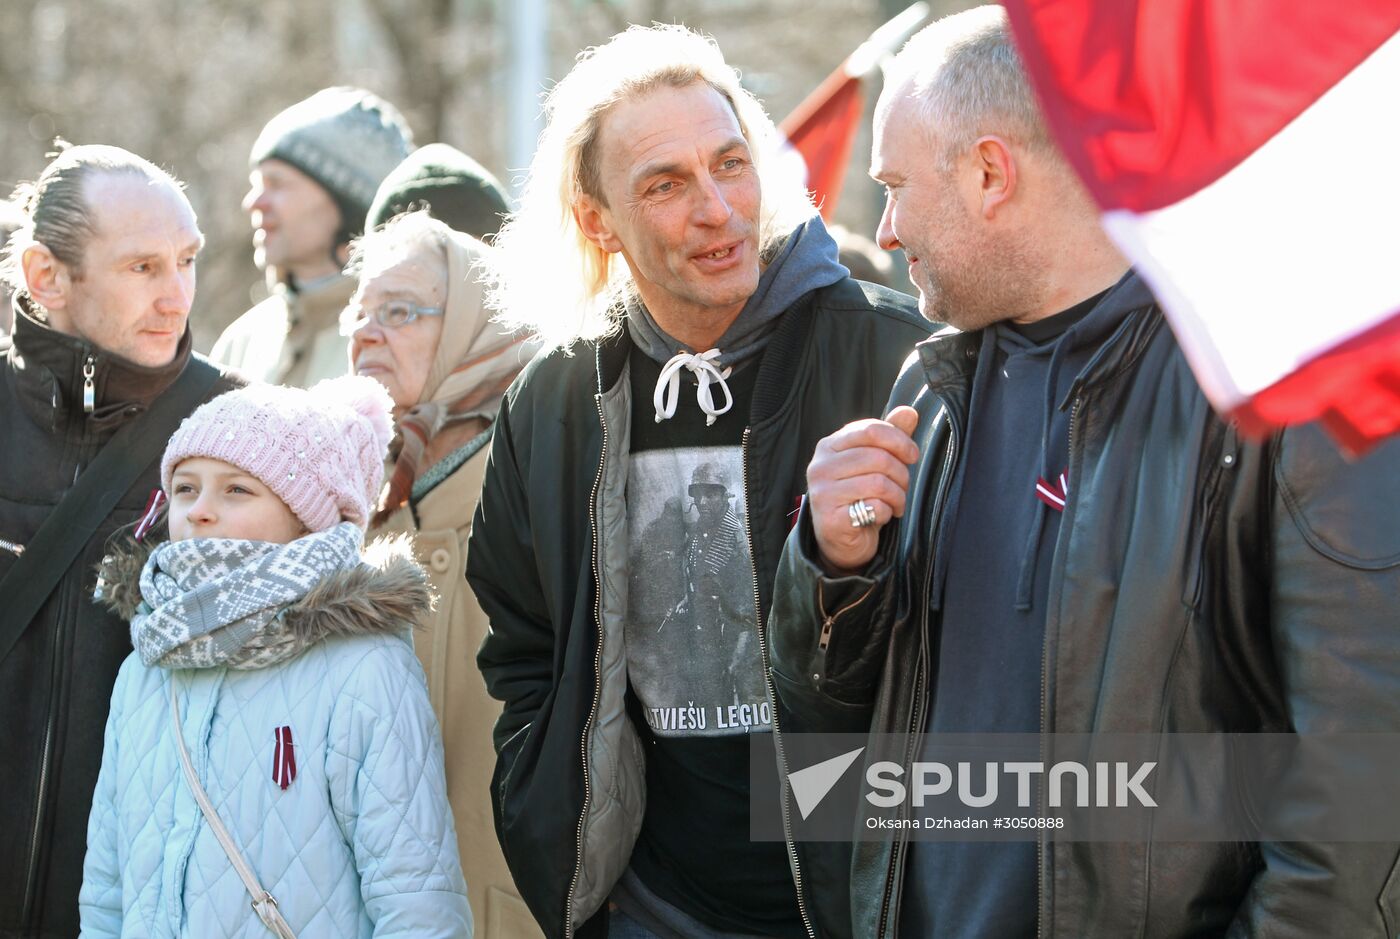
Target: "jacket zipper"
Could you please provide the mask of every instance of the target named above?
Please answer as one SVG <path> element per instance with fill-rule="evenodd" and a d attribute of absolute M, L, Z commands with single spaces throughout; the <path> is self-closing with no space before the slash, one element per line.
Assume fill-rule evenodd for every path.
<path fill-rule="evenodd" d="M 765 686 L 769 698 L 774 743 L 779 766 L 781 792 L 780 799 L 782 822 L 800 916 L 809 939 L 816 939 L 816 933 L 807 910 L 799 863 L 791 828 L 790 811 L 786 787 L 781 784 L 787 777 L 787 762 L 782 746 L 779 724 L 776 692 L 771 678 L 765 622 L 762 610 L 755 551 L 750 521 L 751 512 L 745 514 L 744 528 L 750 556 L 757 631 Z M 749 482 L 750 477 L 749 460 L 751 427 L 745 427 L 741 444 L 745 505 L 753 506 Z M 829 636 L 829 626 L 823 632 Z"/>
<path fill-rule="evenodd" d="M 937 521 L 931 532 L 927 573 L 925 579 L 921 611 L 921 654 L 908 727 L 909 745 L 906 749 L 905 763 L 912 762 L 914 741 L 925 704 L 928 665 L 927 661 L 928 649 L 927 635 L 929 603 L 936 558 L 937 531 L 941 524 L 940 514 L 951 482 L 951 472 L 956 456 L 957 440 L 949 411 L 950 440 L 931 517 Z M 887 926 L 890 922 L 890 907 L 895 886 L 896 870 L 906 837 L 900 834 L 893 844 L 885 882 L 885 889 L 879 919 L 879 939 L 887 935 Z"/>
<path fill-rule="evenodd" d="M 864 602 L 874 590 L 874 586 L 869 588 L 857 598 L 833 613 L 826 613 L 826 607 L 822 592 L 821 583 L 818 582 L 818 600 L 823 619 L 823 624 L 819 635 L 818 650 L 824 656 L 828 648 L 835 620 Z"/>
<path fill-rule="evenodd" d="M 83 384 L 82 388 L 83 398 L 83 409 L 85 414 L 91 414 L 95 407 L 95 386 L 94 382 L 95 370 L 95 357 L 88 353 L 83 364 L 82 369 Z"/>
<path fill-rule="evenodd" d="M 39 839 L 45 814 L 45 804 L 52 742 L 56 720 L 55 707 L 51 706 L 49 719 L 46 726 L 40 766 L 40 774 L 35 805 L 35 816 L 29 844 L 29 860 L 25 891 L 24 911 L 21 922 L 28 924 L 31 922 L 37 897 L 35 895 L 36 881 L 38 873 Z M 55 648 L 54 654 L 57 661 L 58 652 Z M 58 671 L 55 665 L 54 672 Z"/>
<path fill-rule="evenodd" d="M 593 550 L 592 565 L 595 587 L 595 622 L 599 633 L 594 664 L 595 689 L 591 706 L 581 737 L 580 748 L 583 771 L 584 799 L 577 827 L 577 851 L 575 868 L 566 897 L 564 916 L 565 936 L 573 936 L 572 910 L 575 893 L 582 869 L 584 848 L 584 827 L 591 800 L 591 789 L 589 774 L 588 740 L 598 707 L 601 691 L 601 659 L 604 641 L 604 631 L 601 608 L 602 591 L 599 560 L 600 540 L 597 512 L 597 498 L 603 477 L 607 454 L 608 436 L 601 393 L 594 396 L 603 435 L 598 470 L 590 496 L 589 513 L 593 537 Z"/>
<path fill-rule="evenodd" d="M 3 539 L 0 539 L 0 548 L 14 554 L 17 557 L 22 556 L 25 550 L 25 546 L 21 544 Z"/>
<path fill-rule="evenodd" d="M 1048 831 L 1043 829 L 1037 841 L 1037 939 L 1043 939 L 1044 932 L 1045 876 L 1045 854 L 1048 849 Z M 1045 762 L 1045 738 L 1048 707 L 1049 631 L 1049 622 L 1043 638 L 1041 688 L 1039 750 L 1041 762 Z M 1082 396 L 1076 395 L 1071 411 L 1068 435 L 1067 451 L 1069 464 L 1073 465 L 1074 460 L 1077 420 L 1082 400 Z M 1072 511 L 1067 500 L 1065 515 Z M 1061 518 L 1062 532 L 1067 518 Z"/>
<path fill-rule="evenodd" d="M 41 755 L 40 774 L 35 799 L 35 815 L 29 841 L 29 857 L 24 898 L 23 922 L 30 923 L 37 900 L 36 892 L 39 869 L 39 842 L 46 814 L 46 806 L 53 742 L 59 717 L 58 689 L 62 683 L 60 674 L 64 664 L 62 648 L 65 633 L 64 624 L 72 618 L 66 609 L 72 601 L 73 586 L 60 580 L 58 591 L 58 604 L 59 616 L 55 626 L 51 649 L 53 657 L 51 672 L 50 702 Z M 85 409 L 89 398 L 95 359 L 90 353 L 86 358 L 83 367 Z M 75 479 L 85 462 L 83 456 L 90 443 L 87 439 L 87 429 L 84 425 L 84 439 L 75 462 Z"/>

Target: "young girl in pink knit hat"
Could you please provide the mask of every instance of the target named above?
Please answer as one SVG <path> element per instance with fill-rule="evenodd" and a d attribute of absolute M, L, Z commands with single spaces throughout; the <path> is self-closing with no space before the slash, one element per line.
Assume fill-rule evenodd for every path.
<path fill-rule="evenodd" d="M 130 620 L 134 652 L 119 671 L 107 724 L 103 761 L 91 813 L 80 903 L 82 936 L 221 937 L 470 937 L 472 925 L 444 781 L 440 735 L 411 643 L 410 628 L 431 606 L 425 576 L 403 543 L 363 545 L 365 523 L 380 487 L 391 424 L 389 395 L 372 379 L 347 377 L 304 390 L 263 385 L 232 391 L 200 407 L 181 425 L 165 452 L 160 472 L 168 506 L 168 542 L 138 528 L 139 543 L 105 561 L 98 595 Z"/>

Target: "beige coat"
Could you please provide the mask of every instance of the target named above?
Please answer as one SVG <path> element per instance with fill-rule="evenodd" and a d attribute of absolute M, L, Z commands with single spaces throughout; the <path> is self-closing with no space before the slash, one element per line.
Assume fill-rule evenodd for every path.
<path fill-rule="evenodd" d="M 415 645 L 428 679 L 430 700 L 442 726 L 449 800 L 453 811 L 462 864 L 475 917 L 477 939 L 531 939 L 542 935 L 526 905 L 518 896 L 497 840 L 490 797 L 490 782 L 495 760 L 491 732 L 502 705 L 488 696 L 474 658 L 487 630 L 487 620 L 465 580 L 466 546 L 490 447 L 481 450 L 426 495 L 417 505 L 418 525 L 406 504 L 370 535 L 403 533 L 414 536 L 416 556 L 426 569 L 440 600 L 426 627 L 415 634 Z"/>
<path fill-rule="evenodd" d="M 279 283 L 270 296 L 249 310 L 228 326 L 213 347 L 211 359 L 237 369 L 251 380 L 308 388 L 320 380 L 348 374 L 349 369 L 348 340 L 339 333 L 339 318 L 355 290 L 356 278 L 341 275 L 309 291 L 293 291 Z"/>

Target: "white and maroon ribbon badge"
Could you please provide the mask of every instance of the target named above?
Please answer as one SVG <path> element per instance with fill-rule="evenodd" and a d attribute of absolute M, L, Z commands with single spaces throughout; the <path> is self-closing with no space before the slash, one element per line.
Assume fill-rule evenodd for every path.
<path fill-rule="evenodd" d="M 272 773 L 272 779 L 282 790 L 286 790 L 294 780 L 297 773 L 291 727 L 285 725 L 275 729 L 275 746 Z"/>
<path fill-rule="evenodd" d="M 135 541 L 140 542 L 155 524 L 159 518 L 160 511 L 167 501 L 165 494 L 162 489 L 155 489 L 150 494 L 146 507 L 133 535 Z"/>
<path fill-rule="evenodd" d="M 1052 509 L 1063 512 L 1067 501 L 1068 494 L 1067 477 L 1066 473 L 1062 471 L 1055 482 L 1049 482 L 1043 477 L 1038 477 L 1036 485 L 1036 494 L 1038 498 Z"/>

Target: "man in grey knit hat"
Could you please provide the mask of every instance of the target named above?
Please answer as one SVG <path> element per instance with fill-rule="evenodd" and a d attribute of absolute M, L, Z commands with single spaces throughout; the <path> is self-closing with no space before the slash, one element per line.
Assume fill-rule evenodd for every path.
<path fill-rule="evenodd" d="M 252 223 L 257 263 L 266 271 L 272 294 L 229 325 L 215 345 L 211 357 L 239 369 L 251 378 L 304 387 L 346 372 L 345 340 L 339 334 L 338 319 L 356 284 L 343 273 L 349 242 L 361 232 L 368 209 L 381 182 L 412 150 L 412 133 L 395 107 L 367 91 L 342 86 L 323 90 L 281 112 L 266 125 L 250 151 L 251 187 L 242 204 Z"/>

